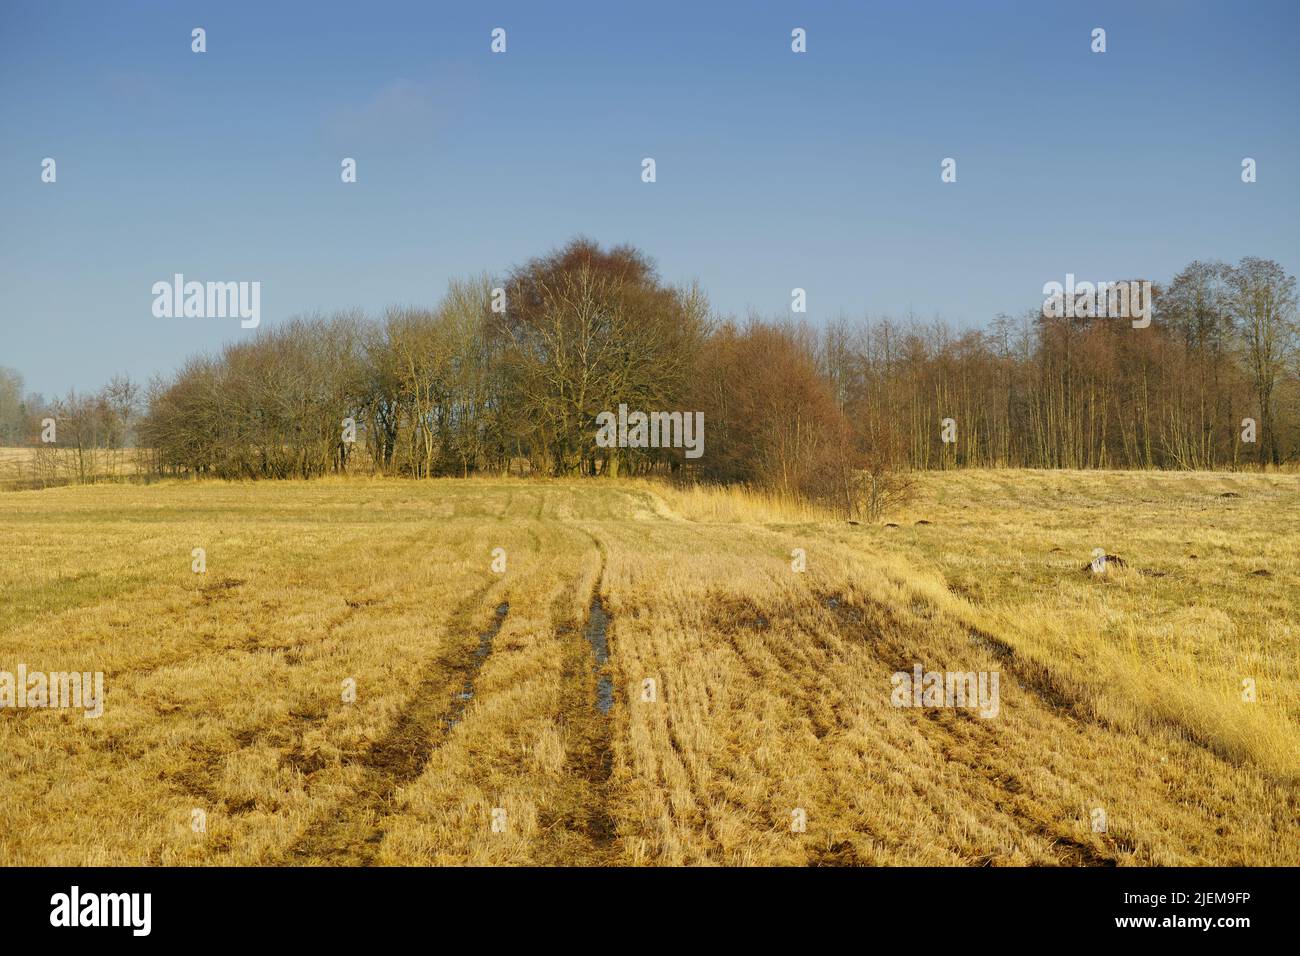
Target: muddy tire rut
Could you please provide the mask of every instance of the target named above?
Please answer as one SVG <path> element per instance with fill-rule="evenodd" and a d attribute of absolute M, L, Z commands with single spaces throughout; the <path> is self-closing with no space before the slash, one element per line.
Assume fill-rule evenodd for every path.
<path fill-rule="evenodd" d="M 509 602 L 499 602 L 487 627 L 477 632 L 476 644 L 466 647 L 464 640 L 435 660 L 415 687 L 391 729 L 356 758 L 364 776 L 349 799 L 312 824 L 285 855 L 285 864 L 371 865 L 384 836 L 384 818 L 393 812 L 396 790 L 419 777 L 434 751 L 445 741 L 463 715 L 473 697 L 474 680 L 490 653 L 493 641 L 509 615 Z M 494 585 L 481 587 L 473 596 L 458 606 L 447 624 L 448 632 L 462 635 L 473 629 L 471 623 Z"/>
<path fill-rule="evenodd" d="M 566 621 L 557 628 L 557 637 L 563 650 L 562 686 L 558 721 L 566 736 L 565 781 L 558 799 L 540 814 L 541 843 L 536 857 L 545 864 L 611 865 L 619 861 L 618 831 L 610 810 L 614 758 L 611 713 L 615 706 L 615 684 L 609 651 L 609 630 L 612 619 L 601 597 L 603 563 L 590 598 L 585 622 Z"/>

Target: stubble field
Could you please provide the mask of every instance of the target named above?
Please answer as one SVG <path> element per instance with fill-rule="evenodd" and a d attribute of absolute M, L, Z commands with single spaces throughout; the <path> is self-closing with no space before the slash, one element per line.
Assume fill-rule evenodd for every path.
<path fill-rule="evenodd" d="M 882 526 L 857 525 L 744 494 L 628 481 L 401 480 L 117 485 L 0 492 L 0 670 L 104 672 L 104 716 L 89 720 L 76 710 L 0 708 L 0 864 L 714 864 L 1097 865 L 1300 864 L 1300 475 L 976 471 L 922 476 L 919 499 Z M 966 707 L 894 707 L 890 675 L 922 669 L 1000 674 L 998 713 L 987 718 Z M 1102 575 L 1088 568 L 1095 547 L 1114 557 Z M 205 549 L 206 572 L 193 572 L 193 548 Z"/>

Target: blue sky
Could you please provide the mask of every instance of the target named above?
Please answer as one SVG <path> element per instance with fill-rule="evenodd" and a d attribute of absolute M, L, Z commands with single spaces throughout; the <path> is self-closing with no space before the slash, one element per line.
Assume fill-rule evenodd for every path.
<path fill-rule="evenodd" d="M 698 278 L 721 313 L 788 315 L 792 287 L 807 289 L 809 318 L 908 313 L 969 327 L 1040 305 L 1045 281 L 1144 277 L 1163 282 L 1190 259 L 1267 256 L 1300 270 L 1299 4 L 1251 2 L 997 3 L 332 3 L 18 2 L 0 6 L 0 360 L 48 395 L 97 386 L 118 371 L 143 379 L 245 333 L 236 320 L 154 318 L 150 286 L 181 271 L 188 279 L 261 281 L 263 326 L 312 310 L 436 302 L 450 277 L 503 270 L 580 234 L 644 248 L 670 282 Z M 341 158 L 358 160 L 358 183 L 340 183 Z M 190 30 L 206 28 L 208 53 L 191 53 Z M 507 29 L 507 53 L 489 52 L 492 28 Z M 792 28 L 807 29 L 808 53 L 790 52 Z M 1241 183 L 1240 161 L 1257 159 L 1258 183 Z M 957 183 L 939 181 L 942 158 L 957 159 Z M 1090 52 L 1092 28 L 1107 29 L 1107 53 Z M 641 159 L 656 159 L 658 182 L 641 183 Z M 57 160 L 57 183 L 39 180 L 45 156 Z"/>

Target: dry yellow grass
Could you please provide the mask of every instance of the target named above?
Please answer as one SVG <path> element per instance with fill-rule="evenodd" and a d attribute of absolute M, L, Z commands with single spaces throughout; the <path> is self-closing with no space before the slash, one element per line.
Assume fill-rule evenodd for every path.
<path fill-rule="evenodd" d="M 1297 864 L 1300 860 L 1296 626 L 1300 477 L 977 472 L 924 477 L 921 498 L 890 527 L 850 526 L 812 510 L 727 491 L 673 489 L 646 482 L 400 481 L 109 486 L 0 493 L 0 669 L 103 670 L 107 699 L 103 718 L 50 710 L 0 710 L 0 863 L 561 864 Z M 891 707 L 891 674 L 919 663 L 928 669 L 1000 672 L 1000 713 L 987 721 L 963 709 Z M 609 664 L 595 664 L 594 596 L 608 615 Z M 1128 562 L 1103 577 L 1082 570 L 1097 546 Z M 608 714 L 596 706 L 602 678 L 614 687 Z M 207 573 L 191 572 L 192 548 L 207 549 Z M 1253 704 L 1240 698 L 1245 677 L 1259 690 Z M 806 551 L 807 571 L 791 569 L 795 548 Z M 193 832 L 193 811 L 206 813 L 206 832 Z"/>

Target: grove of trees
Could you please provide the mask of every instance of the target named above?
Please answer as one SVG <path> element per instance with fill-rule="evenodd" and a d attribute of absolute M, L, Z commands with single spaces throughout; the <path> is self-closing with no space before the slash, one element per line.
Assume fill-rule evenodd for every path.
<path fill-rule="evenodd" d="M 989 466 L 1096 468 L 1223 468 L 1285 465 L 1300 459 L 1300 358 L 1295 279 L 1274 261 L 1248 257 L 1235 265 L 1195 261 L 1154 292 L 1154 319 L 1147 329 L 1106 317 L 1046 318 L 1039 307 L 978 330 L 955 331 L 941 323 L 839 318 L 817 326 L 787 320 L 718 318 L 700 287 L 666 285 L 643 252 L 578 239 L 505 275 L 455 281 L 434 308 L 393 308 L 373 319 L 356 312 L 300 317 L 191 360 L 143 389 L 120 377 L 96 394 L 51 401 L 24 395 L 20 376 L 0 368 L 0 444 L 39 444 L 39 420 L 54 417 L 61 449 L 135 449 L 137 470 L 147 474 L 279 479 L 358 471 L 414 477 L 519 471 L 571 476 L 670 473 L 706 481 L 749 483 L 870 513 L 903 484 L 897 476 L 911 469 Z M 596 443 L 596 415 L 622 405 L 646 411 L 704 412 L 705 453 L 693 461 L 674 448 L 605 448 Z"/>

